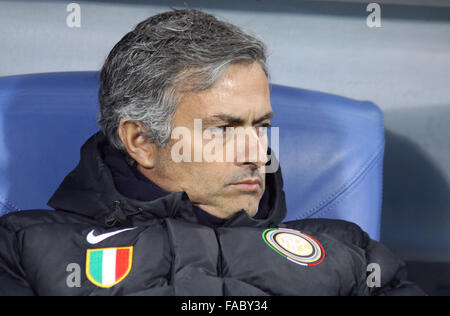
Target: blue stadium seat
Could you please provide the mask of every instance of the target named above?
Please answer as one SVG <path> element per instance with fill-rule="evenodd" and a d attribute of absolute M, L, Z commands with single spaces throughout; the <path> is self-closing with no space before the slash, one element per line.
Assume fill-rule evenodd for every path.
<path fill-rule="evenodd" d="M 272 125 L 279 128 L 279 159 L 283 174 L 288 210 L 287 220 L 322 217 L 347 220 L 357 223 L 374 239 L 379 240 L 382 192 L 382 171 L 384 148 L 384 134 L 383 115 L 379 108 L 371 102 L 364 102 L 324 93 L 276 85 L 271 85 L 271 100 L 275 115 Z M 80 147 L 97 130 L 96 119 L 98 112 L 97 96 L 99 72 L 65 72 L 0 77 L 0 214 L 27 209 L 51 209 L 45 204 L 63 179 L 78 164 Z"/>

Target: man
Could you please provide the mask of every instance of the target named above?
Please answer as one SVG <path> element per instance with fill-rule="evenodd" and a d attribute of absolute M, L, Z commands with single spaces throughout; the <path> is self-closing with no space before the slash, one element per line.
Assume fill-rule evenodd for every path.
<path fill-rule="evenodd" d="M 175 10 L 154 16 L 142 22 L 112 49 L 102 69 L 99 96 L 101 111 L 99 122 L 101 131 L 90 138 L 82 148 L 80 163 L 64 180 L 48 203 L 57 211 L 25 211 L 4 216 L 0 221 L 0 294 L 7 295 L 321 295 L 422 294 L 421 290 L 404 279 L 402 263 L 380 244 L 370 239 L 357 225 L 342 221 L 312 219 L 283 223 L 286 210 L 281 172 L 265 173 L 265 168 L 273 158 L 268 147 L 266 130 L 274 113 L 271 107 L 264 45 L 259 40 L 236 27 L 198 10 Z M 380 284 L 371 288 L 367 285 L 366 267 L 375 262 L 380 268 Z M 244 145 L 236 140 L 243 135 Z"/>

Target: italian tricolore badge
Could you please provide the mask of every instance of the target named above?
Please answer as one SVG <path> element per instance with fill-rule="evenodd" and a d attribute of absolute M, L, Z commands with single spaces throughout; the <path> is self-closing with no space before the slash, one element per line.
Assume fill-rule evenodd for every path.
<path fill-rule="evenodd" d="M 109 248 L 95 249 L 88 249 L 86 259 L 86 274 L 88 279 L 94 284 L 100 287 L 107 288 L 114 286 L 120 282 L 129 274 L 132 265 L 133 247 L 128 247 Z"/>

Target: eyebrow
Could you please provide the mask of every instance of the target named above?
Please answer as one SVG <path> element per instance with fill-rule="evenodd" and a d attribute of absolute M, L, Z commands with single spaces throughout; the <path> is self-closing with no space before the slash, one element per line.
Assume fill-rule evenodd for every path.
<path fill-rule="evenodd" d="M 221 114 L 214 115 L 203 120 L 208 124 L 212 124 L 217 122 L 218 121 L 224 122 L 230 124 L 239 125 L 243 125 L 245 122 L 245 120 L 239 117 L 237 117 L 230 115 L 221 113 Z M 260 123 L 266 120 L 268 120 L 272 119 L 274 114 L 273 111 L 271 111 L 258 118 L 253 120 L 252 125 Z"/>

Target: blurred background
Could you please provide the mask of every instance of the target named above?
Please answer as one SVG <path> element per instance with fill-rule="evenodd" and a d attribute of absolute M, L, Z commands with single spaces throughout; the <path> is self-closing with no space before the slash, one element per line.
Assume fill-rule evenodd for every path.
<path fill-rule="evenodd" d="M 408 264 L 409 277 L 421 285 L 429 295 L 450 295 L 450 0 L 405 0 L 373 1 L 379 5 L 379 25 L 371 27 L 374 21 L 367 23 L 367 17 L 375 11 L 367 6 L 372 1 L 303 1 L 289 0 L 165 1 L 161 0 L 149 1 L 72 1 L 80 7 L 80 20 L 67 19 L 74 10 L 69 1 L 0 1 L 0 76 L 46 72 L 98 70 L 113 46 L 140 21 L 152 15 L 174 8 L 199 8 L 240 26 L 261 38 L 268 46 L 269 57 L 268 61 L 272 83 L 332 93 L 356 99 L 373 101 L 382 109 L 385 118 L 386 146 L 384 165 L 383 198 L 381 241 Z"/>

